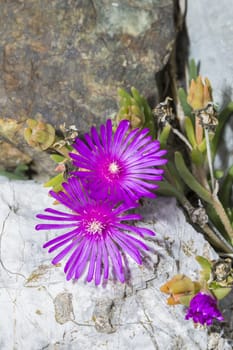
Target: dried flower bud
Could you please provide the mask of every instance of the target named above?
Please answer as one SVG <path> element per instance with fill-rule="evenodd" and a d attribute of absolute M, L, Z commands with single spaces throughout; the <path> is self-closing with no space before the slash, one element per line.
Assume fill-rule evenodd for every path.
<path fill-rule="evenodd" d="M 212 277 L 213 281 L 215 281 L 221 286 L 232 286 L 233 282 L 233 261 L 231 258 L 228 258 L 224 259 L 219 259 L 213 262 L 212 269 Z"/>
<path fill-rule="evenodd" d="M 188 95 L 187 97 L 187 101 L 189 104 L 193 109 L 194 110 L 198 110 L 202 109 L 206 107 L 208 103 L 212 101 L 212 90 L 210 82 L 208 78 L 202 79 L 202 77 L 198 76 L 196 80 L 192 79 L 191 82 Z"/>
<path fill-rule="evenodd" d="M 201 127 L 209 130 L 214 132 L 218 124 L 217 114 L 214 107 L 214 104 L 210 102 L 210 103 L 207 104 L 205 108 L 197 112 L 197 113 L 196 117 L 199 118 L 199 123 L 201 126 Z"/>
<path fill-rule="evenodd" d="M 153 113 L 153 114 L 156 119 L 158 126 L 163 128 L 168 122 L 170 125 L 175 118 L 171 104 L 172 98 L 168 97 L 166 97 L 165 101 L 161 102 L 154 108 Z"/>

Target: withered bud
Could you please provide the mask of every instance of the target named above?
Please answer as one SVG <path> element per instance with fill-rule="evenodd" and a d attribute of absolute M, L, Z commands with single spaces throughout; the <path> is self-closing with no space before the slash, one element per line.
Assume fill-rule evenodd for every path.
<path fill-rule="evenodd" d="M 153 110 L 153 114 L 157 121 L 157 123 L 159 127 L 163 127 L 168 123 L 170 124 L 175 118 L 171 104 L 172 98 L 168 97 L 165 100 L 165 101 L 159 103 Z"/>

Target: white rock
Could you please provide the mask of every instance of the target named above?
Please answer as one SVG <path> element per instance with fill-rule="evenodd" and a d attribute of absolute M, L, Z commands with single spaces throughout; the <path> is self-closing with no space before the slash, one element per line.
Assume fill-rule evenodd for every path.
<path fill-rule="evenodd" d="M 1 307 L 0 328 L 0 350 L 14 349 L 19 350 L 55 349 L 64 350 L 91 349 L 96 350 L 155 350 L 169 350 L 182 349 L 186 350 L 207 349 L 208 337 L 206 329 L 196 329 L 191 321 L 184 321 L 184 310 L 183 306 L 170 307 L 166 306 L 166 296 L 159 291 L 160 286 L 177 273 L 184 273 L 194 279 L 198 277 L 199 267 L 195 259 L 195 255 L 202 255 L 213 260 L 217 255 L 203 237 L 187 223 L 182 211 L 177 206 L 174 198 L 158 198 L 145 204 L 142 209 L 145 220 L 139 224 L 157 231 L 157 237 L 147 241 L 155 251 L 147 261 L 147 266 L 140 267 L 130 260 L 132 276 L 129 284 L 123 285 L 110 280 L 106 287 L 96 287 L 83 281 L 73 282 L 66 281 L 62 266 L 58 267 L 51 265 L 51 256 L 42 246 L 45 241 L 54 236 L 54 232 L 35 232 L 34 227 L 37 222 L 35 215 L 51 205 L 52 201 L 43 185 L 32 182 L 11 181 L 0 177 L 0 303 Z"/>

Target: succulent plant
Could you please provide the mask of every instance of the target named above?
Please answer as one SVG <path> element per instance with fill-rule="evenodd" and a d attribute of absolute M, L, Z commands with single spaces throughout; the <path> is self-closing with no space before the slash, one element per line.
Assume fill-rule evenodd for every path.
<path fill-rule="evenodd" d="M 212 101 L 212 90 L 210 82 L 208 78 L 203 79 L 201 76 L 197 76 L 197 78 L 196 79 L 192 79 L 190 85 L 187 97 L 187 103 L 191 106 L 194 111 L 197 110 L 204 109 L 210 101 L 211 103 Z"/>
<path fill-rule="evenodd" d="M 129 120 L 131 124 L 131 129 L 138 128 L 149 128 L 153 136 L 155 132 L 155 128 L 152 111 L 145 98 L 141 96 L 136 88 L 132 87 L 131 90 L 131 95 L 123 89 L 118 89 L 119 103 L 119 110 L 116 116 L 116 122 L 118 125 L 121 120 Z"/>
<path fill-rule="evenodd" d="M 162 130 L 158 130 L 158 137 L 164 147 L 169 147 L 170 137 L 172 132 L 176 138 L 173 141 L 172 148 L 169 153 L 170 162 L 165 168 L 165 180 L 160 187 L 159 193 L 166 195 L 172 195 L 176 197 L 188 213 L 193 224 L 193 213 L 198 210 L 197 205 L 189 200 L 191 193 L 195 194 L 197 200 L 202 206 L 207 216 L 207 221 L 195 222 L 206 235 L 214 246 L 220 252 L 233 253 L 233 245 L 232 208 L 231 198 L 233 178 L 232 166 L 227 172 L 220 171 L 222 178 L 220 182 L 213 168 L 214 159 L 217 151 L 221 134 L 225 124 L 230 116 L 233 112 L 233 104 L 231 101 L 223 111 L 218 112 L 212 100 L 212 92 L 210 82 L 206 78 L 204 83 L 200 76 L 196 76 L 190 83 L 192 93 L 187 94 L 183 89 L 179 90 L 180 103 L 183 109 L 184 117 L 183 127 L 181 126 L 176 130 L 169 121 L 163 126 Z M 177 137 L 182 141 L 184 146 L 181 151 L 176 145 Z"/>
<path fill-rule="evenodd" d="M 47 149 L 54 143 L 55 139 L 55 131 L 54 127 L 50 124 L 44 123 L 43 121 L 31 119 L 27 119 L 27 127 L 24 132 L 24 137 L 28 144 L 32 147 L 43 151 Z"/>
<path fill-rule="evenodd" d="M 161 292 L 168 294 L 167 304 L 170 306 L 181 304 L 187 307 L 186 319 L 192 318 L 195 323 L 199 323 L 207 326 L 211 325 L 214 319 L 220 321 L 224 320 L 223 316 L 219 310 L 217 304 L 217 302 L 227 296 L 230 292 L 232 288 L 233 276 L 232 259 L 228 258 L 211 261 L 201 256 L 197 256 L 196 259 L 201 267 L 200 276 L 198 281 L 191 280 L 188 276 L 180 274 L 176 275 L 170 280 L 160 287 Z"/>
<path fill-rule="evenodd" d="M 152 112 L 145 98 L 140 95 L 136 89 L 131 89 L 132 96 L 121 88 L 118 92 L 120 97 L 119 110 L 116 119 L 117 124 L 122 119 L 131 120 L 132 128 L 149 126 L 152 136 L 160 141 L 162 147 L 168 149 L 169 162 L 165 167 L 165 179 L 161 184 L 158 192 L 163 195 L 175 196 L 189 215 L 191 222 L 199 226 L 201 231 L 205 234 L 212 244 L 220 252 L 233 253 L 233 238 L 231 192 L 232 192 L 233 173 L 232 166 L 226 173 L 218 172 L 223 178 L 219 181 L 213 168 L 213 163 L 218 147 L 222 131 L 226 122 L 233 111 L 233 102 L 230 102 L 226 108 L 219 112 L 213 102 L 211 84 L 208 78 L 203 79 L 198 74 L 198 68 L 194 61 L 190 62 L 190 85 L 187 93 L 183 88 L 178 91 L 179 102 L 183 110 L 184 119 L 177 116 L 173 110 L 170 97 L 166 98 L 164 102 L 160 102 Z M 195 202 L 190 201 L 191 193 L 197 198 Z M 183 142 L 183 148 L 180 147 L 180 142 Z"/>

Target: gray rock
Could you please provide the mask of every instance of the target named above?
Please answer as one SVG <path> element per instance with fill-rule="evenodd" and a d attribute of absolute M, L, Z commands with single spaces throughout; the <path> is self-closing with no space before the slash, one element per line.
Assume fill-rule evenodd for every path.
<path fill-rule="evenodd" d="M 68 0 L 39 1 L 35 0 L 16 0 L 9 2 L 0 2 L 0 107 L 1 111 L 0 128 L 0 135 L 6 138 L 9 143 L 28 155 L 39 165 L 36 155 L 29 151 L 22 139 L 25 118 L 36 118 L 39 112 L 45 120 L 57 128 L 64 122 L 68 125 L 74 124 L 83 131 L 87 131 L 91 125 L 105 121 L 108 116 L 117 111 L 117 87 L 123 87 L 127 89 L 134 86 L 155 104 L 157 95 L 157 88 L 155 80 L 155 73 L 163 69 L 168 60 L 176 39 L 176 29 L 173 17 L 174 11 L 173 0 L 160 1 L 156 0 L 149 1 L 129 0 L 120 1 L 100 0 L 96 1 Z M 7 125 L 9 117 L 17 121 L 11 137 L 4 133 L 4 123 Z M 2 160 L 10 157 L 5 153 Z M 18 161 L 22 159 L 18 153 Z M 50 167 L 46 165 L 45 169 Z"/>
<path fill-rule="evenodd" d="M 190 57 L 201 63 L 201 74 L 208 77 L 212 83 L 214 101 L 221 107 L 233 100 L 233 63 L 231 58 L 233 54 L 233 24 L 232 20 L 233 14 L 233 8 L 229 0 L 224 0 L 220 2 L 217 0 L 212 0 L 211 3 L 207 0 L 198 0 L 196 1 L 188 0 L 187 25 L 190 42 Z M 220 157 L 217 158 L 216 166 L 225 169 L 233 164 L 233 117 L 226 128 L 220 149 Z"/>
<path fill-rule="evenodd" d="M 208 76 L 213 86 L 213 95 L 216 103 L 221 104 L 228 100 L 233 99 L 233 77 L 232 73 L 233 69 L 233 64 L 231 59 L 233 51 L 233 25 L 232 21 L 233 13 L 233 8 L 228 0 L 224 0 L 220 2 L 216 0 L 212 0 L 211 3 L 207 0 L 198 0 L 196 1 L 188 0 L 187 22 L 186 20 L 190 42 L 190 56 L 201 63 L 201 72 L 203 76 Z"/>
<path fill-rule="evenodd" d="M 160 286 L 177 273 L 185 273 L 193 279 L 198 278 L 199 267 L 195 259 L 197 254 L 213 259 L 218 257 L 206 240 L 187 223 L 182 211 L 177 206 L 174 198 L 158 198 L 153 201 L 146 201 L 141 209 L 145 220 L 138 224 L 156 231 L 156 237 L 147 240 L 153 251 L 146 257 L 143 265 L 139 266 L 130 260 L 129 265 L 131 277 L 127 284 L 116 283 L 111 278 L 105 287 L 97 287 L 92 283 L 88 284 L 83 280 L 76 282 L 66 281 L 62 266 L 51 266 L 51 256 L 42 247 L 43 243 L 53 236 L 54 232 L 35 232 L 34 227 L 37 222 L 35 215 L 52 204 L 52 199 L 48 197 L 47 192 L 41 185 L 31 181 L 25 182 L 16 181 L 12 182 L 4 178 L 0 178 L 0 296 L 1 314 L 5 316 L 0 318 L 0 350 L 17 349 L 44 349 L 75 350 L 80 348 L 98 350 L 140 350 L 144 348 L 148 350 L 207 350 L 208 342 L 217 344 L 215 349 L 220 349 L 219 344 L 224 347 L 224 340 L 215 336 L 209 336 L 205 328 L 195 328 L 192 322 L 184 320 L 184 306 L 168 307 L 166 303 L 166 296 L 159 291 Z"/>

